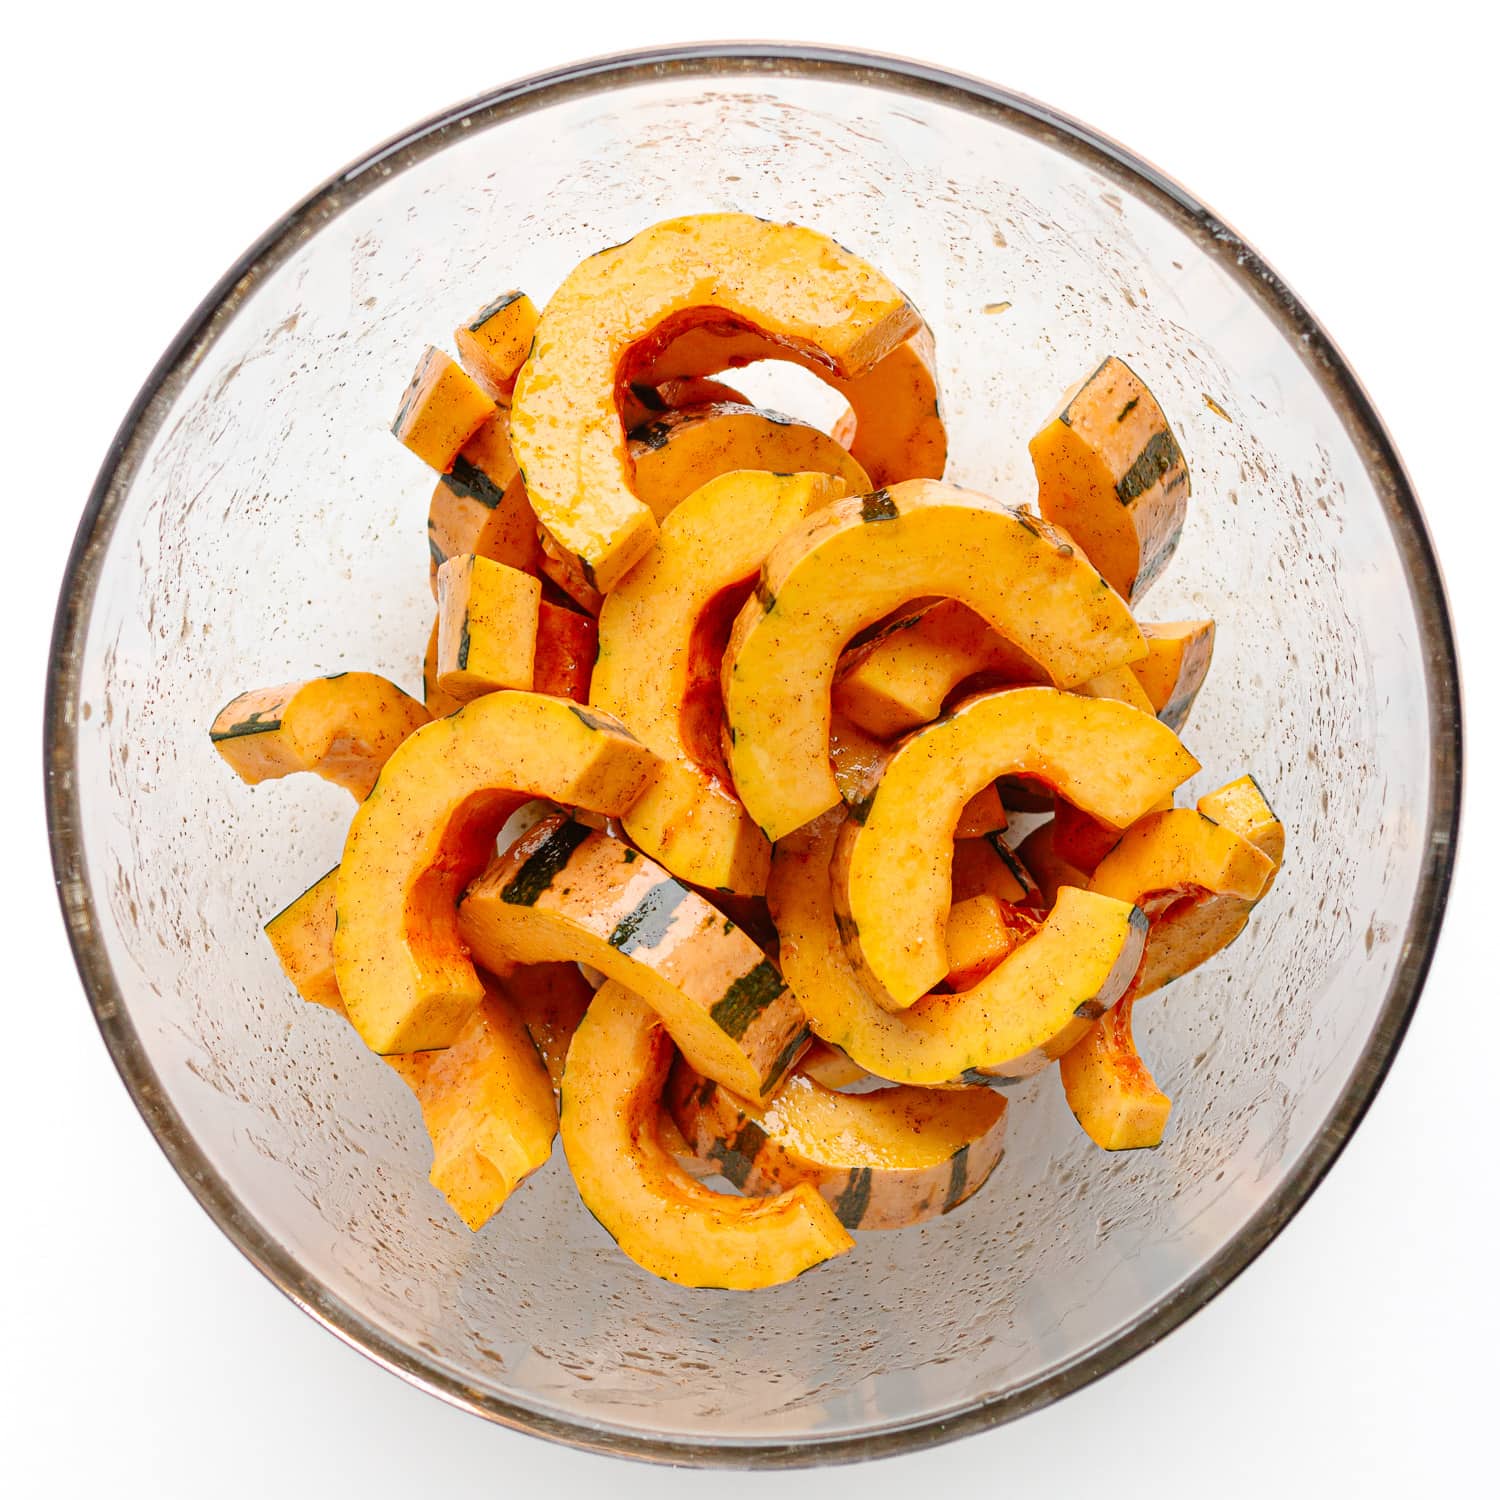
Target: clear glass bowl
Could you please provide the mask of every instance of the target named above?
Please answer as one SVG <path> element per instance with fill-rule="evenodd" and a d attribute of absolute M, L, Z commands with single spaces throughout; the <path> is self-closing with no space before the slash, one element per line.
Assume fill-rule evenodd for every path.
<path fill-rule="evenodd" d="M 61 597 L 45 746 L 56 875 L 84 982 L 122 1076 L 181 1177 L 243 1253 L 310 1314 L 381 1363 L 454 1403 L 513 1426 L 599 1450 L 681 1462 L 786 1465 L 880 1454 L 978 1430 L 1056 1399 L 1161 1337 L 1240 1271 L 1287 1222 L 1347 1140 L 1388 1067 L 1426 973 L 1449 880 L 1460 782 L 1454 651 L 1437 569 L 1410 485 L 1364 394 L 1319 326 L 1240 238 L 1161 174 L 1085 128 L 997 88 L 908 63 L 841 52 L 749 46 L 688 49 L 593 62 L 501 90 L 394 139 L 311 195 L 234 266 L 167 352 L 127 417 L 88 505 Z M 977 1199 L 929 1226 L 863 1236 L 854 1254 L 758 1295 L 685 1291 L 652 1279 L 619 1254 L 577 1200 L 560 1154 L 481 1234 L 467 1232 L 427 1187 L 428 1148 L 412 1098 L 335 1017 L 296 1000 L 261 935 L 262 921 L 338 860 L 348 796 L 310 777 L 249 790 L 213 754 L 205 730 L 214 711 L 241 687 L 358 666 L 416 688 L 431 612 L 423 525 L 431 481 L 386 430 L 417 352 L 502 288 L 520 284 L 541 301 L 578 258 L 671 213 L 733 208 L 815 224 L 890 271 L 936 330 L 956 480 L 1023 501 L 1034 493 L 1024 443 L 1061 390 L 1114 351 L 1140 371 L 1173 419 L 1191 463 L 1195 491 L 1183 546 L 1149 599 L 1149 617 L 1215 616 L 1217 661 L 1188 733 L 1207 787 L 1252 768 L 1291 831 L 1286 871 L 1237 947 L 1138 1012 L 1139 1044 L 1177 1103 L 1165 1146 L 1153 1153 L 1105 1156 L 1078 1131 L 1049 1072 L 1015 1098 L 1006 1160 Z"/>

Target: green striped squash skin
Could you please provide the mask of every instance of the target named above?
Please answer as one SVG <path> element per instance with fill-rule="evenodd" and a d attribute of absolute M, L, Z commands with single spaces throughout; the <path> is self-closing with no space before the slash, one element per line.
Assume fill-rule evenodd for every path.
<path fill-rule="evenodd" d="M 664 1101 L 683 1135 L 700 1157 L 714 1166 L 734 1187 L 750 1196 L 769 1196 L 803 1182 L 815 1187 L 849 1230 L 894 1229 L 920 1223 L 950 1211 L 982 1188 L 1002 1157 L 1007 1103 L 999 1095 L 969 1091 L 948 1093 L 895 1087 L 873 1093 L 839 1094 L 796 1072 L 768 1109 L 759 1112 L 679 1060 L 669 1081 Z M 862 1134 L 861 1123 L 875 1113 L 886 1115 L 893 1106 L 905 1106 L 913 1116 L 911 1164 L 893 1165 L 888 1145 L 882 1149 Z M 946 1113 L 950 1127 L 942 1133 L 948 1147 L 935 1156 L 929 1136 Z"/>

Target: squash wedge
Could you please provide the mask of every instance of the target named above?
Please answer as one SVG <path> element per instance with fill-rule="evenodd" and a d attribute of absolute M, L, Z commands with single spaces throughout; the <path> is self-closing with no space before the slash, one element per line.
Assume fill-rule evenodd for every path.
<path fill-rule="evenodd" d="M 664 380 L 657 386 L 638 381 L 628 382 L 621 396 L 621 421 L 628 435 L 665 413 L 682 407 L 724 403 L 748 406 L 753 404 L 743 393 L 718 381 L 694 377 L 682 377 Z"/>
<path fill-rule="evenodd" d="M 440 477 L 429 502 L 428 535 L 430 560 L 429 581 L 436 599 L 438 569 L 450 558 L 471 553 L 531 574 L 538 571 L 541 553 L 537 522 L 511 456 L 508 441 L 508 413 L 502 409 L 477 432 L 456 458 L 450 471 Z"/>
<path fill-rule="evenodd" d="M 770 843 L 739 802 L 721 766 L 718 742 L 720 711 L 718 672 L 728 620 L 718 603 L 732 590 L 747 590 L 773 540 L 810 512 L 845 493 L 842 480 L 815 473 L 787 474 L 748 471 L 721 475 L 699 488 L 666 517 L 655 545 L 606 600 L 600 615 L 600 649 L 591 689 L 592 703 L 629 723 L 637 736 L 663 759 L 662 769 L 624 820 L 627 833 L 644 851 L 680 878 L 708 888 L 747 894 L 762 894 L 770 857 Z M 736 608 L 742 593 L 727 600 Z"/>
<path fill-rule="evenodd" d="M 1008 954 L 1034 934 L 1042 918 L 1042 913 L 1031 914 L 1022 908 L 983 893 L 953 900 L 944 925 L 944 937 L 949 967 L 942 983 L 953 992 L 967 991 L 993 971 Z"/>
<path fill-rule="evenodd" d="M 480 1229 L 528 1175 L 547 1162 L 557 1131 L 557 1110 L 551 1082 L 526 1028 L 502 998 L 493 994 L 482 999 L 445 1050 L 388 1057 L 387 1061 L 416 1094 L 435 1151 L 429 1179 L 471 1231 Z"/>
<path fill-rule="evenodd" d="M 519 967 L 494 985 L 527 1029 L 555 1090 L 559 1089 L 568 1046 L 595 992 L 574 963 L 544 963 Z"/>
<path fill-rule="evenodd" d="M 452 467 L 462 449 L 496 410 L 495 402 L 446 354 L 431 346 L 424 353 L 403 396 L 391 430 L 406 447 L 434 469 L 445 473 Z"/>
<path fill-rule="evenodd" d="M 1172 1102 L 1158 1087 L 1135 1048 L 1131 1023 L 1134 992 L 1120 999 L 1080 1041 L 1059 1059 L 1060 1078 L 1068 1104 L 1086 1134 L 1103 1149 L 1110 1151 L 1156 1148 L 1162 1141 Z"/>
<path fill-rule="evenodd" d="M 684 498 L 718 476 L 739 470 L 766 471 L 776 474 L 823 473 L 844 479 L 846 494 L 863 494 L 874 486 L 848 451 L 820 429 L 775 412 L 746 405 L 722 403 L 675 409 L 630 432 L 629 449 L 634 465 L 634 491 L 661 523 Z"/>
<path fill-rule="evenodd" d="M 1039 507 L 1043 516 L 1066 530 L 1115 589 L 1127 600 L 1137 600 L 1169 561 L 1181 534 L 1191 488 L 1181 449 L 1153 395 L 1124 362 L 1112 356 L 1064 399 L 1054 416 L 1030 442 L 1030 451 L 1039 486 Z"/>
<path fill-rule="evenodd" d="M 311 772 L 348 790 L 360 801 L 368 795 L 386 761 L 407 738 L 430 720 L 427 709 L 387 680 L 371 673 L 353 672 L 249 691 L 235 698 L 216 715 L 209 732 L 214 748 L 242 779 L 250 785 L 300 772 Z"/>
<path fill-rule="evenodd" d="M 336 882 L 335 964 L 338 983 L 350 1020 L 371 1049 L 382 1054 L 447 1047 L 483 995 L 483 988 L 459 936 L 455 903 L 467 882 L 484 867 L 503 822 L 524 802 L 538 797 L 610 815 L 623 813 L 647 782 L 657 759 L 615 720 L 568 702 L 521 690 L 483 696 L 457 713 L 423 727 L 395 753 L 352 822 Z"/>
<path fill-rule="evenodd" d="M 590 580 L 578 558 L 564 550 L 544 529 L 539 527 L 541 557 L 538 566 L 542 574 L 548 578 L 584 612 L 596 618 L 602 606 L 603 595 Z"/>
<path fill-rule="evenodd" d="M 767 895 L 779 935 L 782 968 L 814 1032 L 875 1076 L 896 1083 L 930 1087 L 957 1082 L 999 1086 L 1034 1073 L 1067 1050 L 1124 991 L 1139 964 L 1147 923 L 1137 908 L 1083 891 L 1065 890 L 1035 935 L 1017 947 L 984 981 L 962 994 L 931 993 L 898 1015 L 885 1010 L 864 989 L 845 950 L 832 900 L 829 867 L 843 814 L 837 812 L 776 846 Z"/>
<path fill-rule="evenodd" d="M 438 659 L 439 621 L 435 616 L 425 650 L 423 664 L 424 704 L 430 717 L 436 719 L 445 717 L 457 711 L 464 706 L 465 701 L 446 692 L 438 683 Z"/>
<path fill-rule="evenodd" d="M 869 733 L 889 739 L 936 719 L 949 696 L 966 680 L 981 674 L 995 682 L 1015 685 L 1048 683 L 1048 676 L 1018 647 L 995 632 L 985 620 L 957 600 L 944 599 L 896 620 L 840 660 L 832 696 L 835 710 Z"/>
<path fill-rule="evenodd" d="M 598 650 L 598 626 L 594 619 L 573 610 L 544 601 L 539 606 L 532 686 L 534 691 L 583 703 L 589 700 L 592 676 Z"/>
<path fill-rule="evenodd" d="M 1211 664 L 1216 627 L 1212 619 L 1160 624 L 1142 623 L 1141 628 L 1147 647 L 1147 656 L 1131 668 L 1163 722 L 1180 734 Z"/>
<path fill-rule="evenodd" d="M 336 869 L 323 877 L 265 924 L 264 931 L 286 975 L 303 999 L 344 1014 L 344 1008 L 334 971 L 332 946 L 335 921 L 334 892 Z"/>
<path fill-rule="evenodd" d="M 805 1076 L 830 1089 L 841 1090 L 869 1079 L 870 1075 L 838 1049 L 818 1040 L 813 1042 L 788 1077 Z"/>
<path fill-rule="evenodd" d="M 539 315 L 531 299 L 518 289 L 512 289 L 493 300 L 455 330 L 455 343 L 462 364 L 474 381 L 496 402 L 509 402 L 517 376 L 531 349 Z"/>
<path fill-rule="evenodd" d="M 1032 830 L 1020 844 L 1017 854 L 1036 883 L 1043 907 L 1051 907 L 1056 901 L 1058 891 L 1064 884 L 1087 890 L 1090 876 L 1066 860 L 1054 847 L 1055 821 L 1049 821 Z"/>
<path fill-rule="evenodd" d="M 814 231 L 739 214 L 707 214 L 669 220 L 583 262 L 570 273 L 542 313 L 532 352 L 515 385 L 511 440 L 539 519 L 560 546 L 578 557 L 590 582 L 606 594 L 650 546 L 657 528 L 649 507 L 633 493 L 630 459 L 620 418 L 619 393 L 629 361 L 647 346 L 709 321 L 747 326 L 833 366 L 843 375 L 860 375 L 916 330 L 919 318 L 899 290 L 873 268 Z"/>
<path fill-rule="evenodd" d="M 565 1153 L 584 1204 L 626 1255 L 654 1274 L 683 1286 L 746 1290 L 778 1285 L 853 1247 L 854 1241 L 822 1197 L 805 1183 L 773 1197 L 749 1199 L 713 1192 L 687 1174 L 663 1145 L 659 1131 L 661 1094 L 672 1062 L 673 1045 L 652 1007 L 618 983 L 609 982 L 597 993 L 570 1046 L 562 1084 L 561 1131 Z"/>
<path fill-rule="evenodd" d="M 1027 652 L 1057 683 L 1067 686 L 1144 655 L 1144 643 L 1122 600 L 1061 535 L 1029 515 L 939 481 L 917 480 L 827 506 L 782 538 L 768 555 L 755 591 L 735 622 L 723 668 L 727 761 L 739 798 L 770 838 L 778 839 L 834 806 L 840 796 L 828 760 L 832 684 L 839 655 L 850 638 L 914 597 L 936 594 L 959 598 Z"/>
<path fill-rule="evenodd" d="M 833 868 L 834 900 L 844 921 L 847 946 L 872 994 L 896 1011 L 910 1005 L 939 982 L 950 969 L 942 933 L 951 895 L 952 852 L 957 818 L 969 796 L 1001 774 L 1034 775 L 1103 821 L 1123 829 L 1199 768 L 1171 731 L 1150 715 L 1109 699 L 1092 699 L 1046 687 L 1026 687 L 975 695 L 944 719 L 910 736 L 891 757 L 869 797 L 844 826 Z"/>
<path fill-rule="evenodd" d="M 955 843 L 952 868 L 952 894 L 955 902 L 979 895 L 987 895 L 997 902 L 1012 905 L 1041 905 L 1041 898 L 1036 883 L 1021 859 L 997 831 L 981 837 L 960 839 Z"/>
<path fill-rule="evenodd" d="M 649 378 L 660 379 L 665 375 L 705 375 L 765 360 L 790 360 L 818 377 L 851 403 L 843 428 L 831 434 L 858 459 L 876 487 L 914 478 L 941 478 L 946 464 L 947 436 L 941 413 L 934 340 L 925 323 L 862 375 L 846 379 L 820 360 L 750 330 L 712 325 L 689 330 L 654 359 Z"/>
<path fill-rule="evenodd" d="M 990 1091 L 941 1092 L 897 1086 L 857 1094 L 839 1093 L 800 1073 L 792 1076 L 765 1111 L 756 1110 L 679 1062 L 668 1081 L 666 1099 L 677 1124 L 698 1155 L 711 1161 L 734 1186 L 752 1197 L 773 1194 L 806 1183 L 821 1194 L 846 1230 L 896 1229 L 929 1220 L 958 1206 L 982 1186 L 1001 1158 L 1006 1122 L 1007 1100 Z"/>
<path fill-rule="evenodd" d="M 1279 871 L 1285 853 L 1285 828 L 1268 803 L 1261 788 L 1253 776 L 1247 774 L 1198 799 L 1197 807 L 1199 812 L 1234 831 L 1252 843 L 1272 861 L 1273 871 Z"/>
<path fill-rule="evenodd" d="M 676 1044 L 699 1071 L 757 1102 L 770 1096 L 809 1041 L 805 1018 L 772 961 L 736 924 L 635 849 L 563 816 L 543 819 L 490 866 L 465 894 L 457 916 L 464 942 L 483 966 L 570 960 L 585 963 L 642 995 L 661 1015 Z"/>
<path fill-rule="evenodd" d="M 464 555 L 447 560 L 439 570 L 436 682 L 447 696 L 464 701 L 505 688 L 532 688 L 542 586 L 535 576 L 484 558 Z"/>
<path fill-rule="evenodd" d="M 1202 962 L 1237 937 L 1274 874 L 1277 866 L 1266 854 L 1238 832 L 1194 809 L 1176 809 L 1146 816 L 1128 830 L 1091 876 L 1089 890 L 1136 902 L 1153 917 L 1141 969 L 1132 988 L 1137 996 L 1149 994 Z"/>

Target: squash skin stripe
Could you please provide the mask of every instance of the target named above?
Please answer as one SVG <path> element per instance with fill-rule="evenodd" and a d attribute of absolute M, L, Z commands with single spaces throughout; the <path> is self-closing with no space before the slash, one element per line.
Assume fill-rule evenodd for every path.
<path fill-rule="evenodd" d="M 674 879 L 665 881 L 649 890 L 631 913 L 622 919 L 608 938 L 610 946 L 628 955 L 638 949 L 652 949 L 658 946 L 672 924 L 673 916 L 688 894 L 687 888 Z"/>
<path fill-rule="evenodd" d="M 570 820 L 559 824 L 547 837 L 546 841 L 530 856 L 510 882 L 501 891 L 502 899 L 512 905 L 532 906 L 566 864 L 576 849 L 590 834 L 586 825 Z"/>

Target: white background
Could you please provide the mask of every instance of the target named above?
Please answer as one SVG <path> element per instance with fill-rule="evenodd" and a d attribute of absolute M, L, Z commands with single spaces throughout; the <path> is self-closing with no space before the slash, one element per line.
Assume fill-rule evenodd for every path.
<path fill-rule="evenodd" d="M 1321 316 L 1366 383 L 1408 460 L 1444 561 L 1466 658 L 1470 780 L 1460 878 L 1426 996 L 1393 1074 L 1356 1139 L 1306 1210 L 1240 1281 L 1163 1344 L 1098 1385 L 1016 1425 L 956 1445 L 839 1474 L 833 1482 L 872 1497 L 927 1493 L 967 1481 L 1015 1494 L 1214 1495 L 1460 1494 L 1488 1490 L 1495 1385 L 1496 1079 L 1496 763 L 1497 527 L 1494 24 L 1478 4 L 1150 3 L 821 5 L 763 0 L 749 8 L 268 2 L 224 11 L 200 4 L 27 6 L 7 20 L 0 79 L 6 163 L 0 287 L 7 339 L 0 370 L 9 536 L 0 595 L 13 704 L 0 745 L 7 799 L 3 899 L 5 1200 L 1 1214 L 0 1473 L 15 1496 L 409 1496 L 509 1493 L 640 1495 L 822 1493 L 829 1475 L 693 1477 L 572 1454 L 456 1413 L 375 1368 L 296 1312 L 219 1236 L 162 1159 L 109 1065 L 69 961 L 45 855 L 38 729 L 52 603 L 77 515 L 118 420 L 165 343 L 232 258 L 305 190 L 380 139 L 449 103 L 580 55 L 706 36 L 825 40 L 908 54 L 995 79 L 1087 120 L 1163 166 L 1242 230 Z"/>

